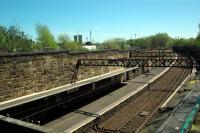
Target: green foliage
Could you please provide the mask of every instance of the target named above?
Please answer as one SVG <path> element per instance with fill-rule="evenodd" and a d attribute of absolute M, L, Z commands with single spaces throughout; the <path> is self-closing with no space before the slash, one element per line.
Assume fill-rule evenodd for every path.
<path fill-rule="evenodd" d="M 194 44 L 198 47 L 200 47 L 200 34 L 199 32 L 194 42 Z"/>
<path fill-rule="evenodd" d="M 67 49 L 68 46 L 66 46 L 69 42 L 70 44 L 70 39 L 68 35 L 64 33 L 62 34 L 60 34 L 57 39 L 57 42 L 61 50 L 62 49 Z"/>
<path fill-rule="evenodd" d="M 41 48 L 44 49 L 57 49 L 58 47 L 58 45 L 57 45 L 53 35 L 50 31 L 48 27 L 46 25 L 42 25 L 38 24 L 36 26 L 37 37 L 38 35 L 37 40 L 38 45 L 41 45 Z"/>
<path fill-rule="evenodd" d="M 32 46 L 32 51 L 37 52 L 37 51 L 41 51 L 43 49 L 41 44 L 37 43 L 34 43 Z"/>
<path fill-rule="evenodd" d="M 57 42 L 60 48 L 61 49 L 71 51 L 86 51 L 86 49 L 82 47 L 83 46 L 79 43 L 74 42 L 70 40 L 70 38 L 67 34 L 63 33 L 64 34 L 60 34 L 57 39 Z"/>
<path fill-rule="evenodd" d="M 200 47 L 200 34 L 197 35 L 196 39 L 192 38 L 187 39 L 183 38 L 172 38 L 165 33 L 158 33 L 158 34 L 151 36 L 140 38 L 133 40 L 132 39 L 128 40 L 127 39 L 127 44 L 131 46 L 131 47 L 148 48 L 170 48 L 175 45 L 177 46 L 184 45 L 191 45 Z"/>
<path fill-rule="evenodd" d="M 153 49 L 154 47 L 157 48 L 166 48 L 171 38 L 167 35 L 169 34 L 163 33 L 159 33 L 151 37 L 151 41 Z"/>
<path fill-rule="evenodd" d="M 38 24 L 36 27 L 37 36 L 37 40 L 36 44 L 32 39 L 30 39 L 28 35 L 15 26 L 6 27 L 2 26 L 0 26 L 0 51 L 15 52 L 26 52 L 50 49 L 52 50 L 55 49 L 61 49 L 71 51 L 86 51 L 87 49 L 83 47 L 82 46 L 81 44 L 77 43 L 71 41 L 68 35 L 64 33 L 59 35 L 56 42 L 53 35 L 47 26 Z M 134 39 L 126 40 L 122 38 L 116 38 L 107 40 L 102 43 L 94 44 L 97 46 L 97 50 L 112 49 L 121 49 L 123 50 L 136 47 L 139 48 L 170 48 L 175 45 L 191 45 L 195 46 L 200 47 L 200 33 L 198 34 L 196 38 L 191 38 L 187 39 L 183 38 L 172 38 L 166 33 L 158 33 L 156 34 L 151 36 Z"/>
<path fill-rule="evenodd" d="M 178 39 L 173 39 L 173 45 L 179 45 L 177 46 L 184 45 L 195 45 L 195 39 L 193 38 L 186 39 L 182 38 Z"/>
<path fill-rule="evenodd" d="M 20 30 L 16 27 L 15 26 L 11 26 L 7 28 L 3 26 L 0 26 L 0 49 L 3 49 L 8 52 L 27 52 L 32 50 L 32 45 L 35 43 L 28 37 L 29 36 L 24 33 L 24 32 Z"/>
<path fill-rule="evenodd" d="M 133 40 L 134 39 L 128 40 L 127 39 L 127 44 L 132 47 L 143 48 L 150 48 L 151 46 L 151 38 L 149 37 L 142 37 L 144 38 L 140 38 Z"/>
<path fill-rule="evenodd" d="M 200 34 L 199 32 L 196 38 L 196 40 L 199 40 L 200 42 Z"/>
<path fill-rule="evenodd" d="M 134 39 L 127 40 L 127 44 L 132 47 L 148 48 L 161 48 L 170 47 L 170 44 L 172 44 L 172 38 L 169 37 L 168 34 L 164 33 L 158 33 L 158 34 L 146 37 L 140 38 L 133 40 Z"/>
<path fill-rule="evenodd" d="M 63 44 L 69 42 L 70 41 L 70 37 L 65 33 L 61 34 L 60 34 L 57 39 L 57 40 L 59 44 Z"/>
<path fill-rule="evenodd" d="M 83 48 L 81 44 L 75 42 L 70 41 L 66 42 L 60 46 L 63 46 L 61 48 L 65 50 L 72 51 L 87 51 L 87 49 Z"/>
<path fill-rule="evenodd" d="M 104 49 L 119 49 L 123 50 L 128 49 L 128 45 L 126 43 L 125 39 L 121 38 L 114 38 L 116 39 L 111 39 L 107 40 L 102 44 L 98 44 L 97 47 L 97 49 L 101 49 L 99 50 Z"/>

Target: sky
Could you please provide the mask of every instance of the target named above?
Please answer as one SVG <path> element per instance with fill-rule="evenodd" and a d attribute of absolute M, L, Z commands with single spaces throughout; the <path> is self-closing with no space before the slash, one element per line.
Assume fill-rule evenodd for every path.
<path fill-rule="evenodd" d="M 183 37 L 187 38 L 196 36 L 198 32 L 198 25 L 200 22 L 200 0 L 0 0 L 0 24 L 5 26 L 16 25 L 34 39 L 37 37 L 35 29 L 35 24 L 40 24 L 47 25 L 55 37 L 56 38 L 59 34 L 66 33 L 73 39 L 73 35 L 82 33 L 84 42 L 88 36 L 89 38 L 90 29 L 92 32 L 92 39 L 96 42 L 102 42 L 105 40 L 119 37 L 127 39 L 147 36 L 155 34 L 159 32 L 165 32 L 174 37 Z"/>

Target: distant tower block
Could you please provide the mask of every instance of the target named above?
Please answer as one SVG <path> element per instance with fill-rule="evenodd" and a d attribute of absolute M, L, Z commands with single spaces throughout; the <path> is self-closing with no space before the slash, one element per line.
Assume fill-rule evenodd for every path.
<path fill-rule="evenodd" d="M 90 42 L 92 42 L 92 31 L 90 29 Z"/>
<path fill-rule="evenodd" d="M 78 40 L 77 36 L 75 34 L 74 38 L 74 42 L 77 42 Z"/>
<path fill-rule="evenodd" d="M 82 35 L 74 35 L 74 42 L 77 42 L 82 44 Z"/>
<path fill-rule="evenodd" d="M 78 35 L 78 42 L 82 44 L 82 35 Z"/>

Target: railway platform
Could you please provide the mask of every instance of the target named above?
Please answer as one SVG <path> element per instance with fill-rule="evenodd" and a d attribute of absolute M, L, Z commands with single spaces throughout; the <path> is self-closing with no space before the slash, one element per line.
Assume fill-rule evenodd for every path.
<path fill-rule="evenodd" d="M 133 96 L 144 88 L 148 86 L 150 83 L 154 81 L 168 70 L 170 68 L 153 68 L 148 75 L 143 74 L 135 78 L 124 83 L 125 85 L 119 89 L 118 89 L 111 93 L 91 103 L 72 112 L 52 121 L 44 125 L 44 127 L 50 128 L 57 131 L 58 132 L 65 132 L 70 133 L 79 130 L 83 127 L 85 126 L 96 119 L 97 117 L 101 116 L 126 100 Z"/>

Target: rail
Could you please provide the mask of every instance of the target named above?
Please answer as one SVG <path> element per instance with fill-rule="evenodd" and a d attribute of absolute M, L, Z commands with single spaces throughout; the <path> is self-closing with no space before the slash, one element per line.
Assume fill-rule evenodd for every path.
<path fill-rule="evenodd" d="M 180 69 L 179 68 L 177 72 L 177 68 L 173 68 L 167 75 L 169 76 L 163 77 L 163 79 L 158 81 L 161 87 L 160 89 L 156 89 L 159 88 L 155 86 L 147 90 L 147 92 L 137 99 L 133 100 L 133 103 L 128 104 L 128 107 L 124 107 L 124 109 L 120 110 L 118 114 L 120 114 L 113 117 L 113 114 L 111 117 L 113 118 L 110 118 L 102 123 L 99 123 L 100 121 L 98 117 L 94 127 L 94 130 L 98 132 L 117 133 L 119 132 L 122 133 L 139 132 L 146 124 L 147 123 L 151 121 L 153 116 L 155 115 L 165 99 L 173 92 L 175 88 L 183 79 L 188 73 L 188 69 L 184 69 L 184 70 Z M 147 111 L 150 113 L 146 116 L 142 116 L 139 114 L 143 111 Z M 169 83 L 170 84 L 175 84 L 175 87 L 170 87 Z M 130 114 L 126 112 L 131 112 L 129 111 L 133 112 L 134 113 Z M 176 76 L 181 73 L 181 76 Z M 138 101 L 139 103 L 136 102 Z"/>

